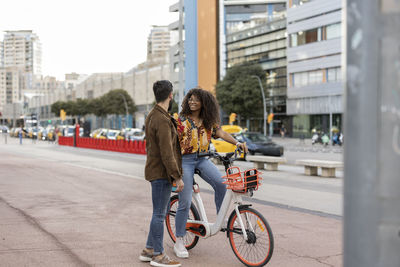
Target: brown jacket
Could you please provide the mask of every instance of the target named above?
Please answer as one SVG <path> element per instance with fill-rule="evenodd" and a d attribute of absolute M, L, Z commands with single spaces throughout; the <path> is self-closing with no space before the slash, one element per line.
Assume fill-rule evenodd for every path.
<path fill-rule="evenodd" d="M 180 146 L 175 121 L 163 108 L 156 104 L 155 106 L 148 115 L 145 122 L 146 142 L 147 157 L 145 169 L 145 179 L 149 181 L 160 179 L 167 179 L 171 182 L 182 178 L 182 158 L 180 150 Z"/>

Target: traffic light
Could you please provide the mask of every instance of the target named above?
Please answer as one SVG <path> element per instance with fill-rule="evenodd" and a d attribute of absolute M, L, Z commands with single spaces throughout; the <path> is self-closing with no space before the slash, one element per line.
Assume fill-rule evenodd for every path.
<path fill-rule="evenodd" d="M 271 112 L 268 116 L 268 120 L 267 118 L 268 123 L 271 123 L 273 120 L 274 114 L 272 113 Z"/>
<path fill-rule="evenodd" d="M 236 119 L 236 113 L 231 113 L 229 117 L 229 123 L 231 126 Z"/>
<path fill-rule="evenodd" d="M 66 113 L 62 108 L 60 111 L 60 117 L 63 122 L 66 118 Z"/>

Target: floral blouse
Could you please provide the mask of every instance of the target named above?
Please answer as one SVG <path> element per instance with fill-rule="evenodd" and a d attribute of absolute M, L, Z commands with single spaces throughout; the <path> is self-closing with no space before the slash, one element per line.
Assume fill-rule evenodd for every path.
<path fill-rule="evenodd" d="M 184 116 L 179 116 L 177 123 L 178 136 L 179 138 L 181 149 L 182 154 L 189 154 L 199 152 L 199 153 L 208 152 L 209 145 L 211 141 L 211 137 L 215 137 L 217 131 L 220 127 L 216 123 L 211 130 L 206 130 L 203 125 L 203 124 L 199 127 L 196 126 L 194 122 L 190 118 L 182 117 Z"/>

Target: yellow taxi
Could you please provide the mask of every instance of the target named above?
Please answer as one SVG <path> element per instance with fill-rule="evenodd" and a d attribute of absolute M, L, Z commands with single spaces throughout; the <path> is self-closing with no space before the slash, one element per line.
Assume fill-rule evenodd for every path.
<path fill-rule="evenodd" d="M 212 139 L 211 141 L 210 150 L 214 150 L 219 153 L 225 153 L 234 152 L 236 148 L 236 146 L 227 142 L 220 138 L 216 139 Z M 221 128 L 224 131 L 231 134 L 239 133 L 244 131 L 246 130 L 237 125 L 222 125 Z M 242 153 L 241 158 L 245 157 Z"/>

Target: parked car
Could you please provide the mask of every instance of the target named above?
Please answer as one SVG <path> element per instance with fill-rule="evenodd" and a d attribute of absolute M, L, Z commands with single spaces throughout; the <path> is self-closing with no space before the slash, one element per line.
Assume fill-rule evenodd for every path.
<path fill-rule="evenodd" d="M 242 142 L 246 142 L 250 155 L 255 155 L 253 154 L 259 153 L 268 156 L 282 156 L 284 153 L 284 147 L 275 143 L 268 137 L 258 132 L 241 132 L 233 135 L 238 141 Z"/>
<path fill-rule="evenodd" d="M 109 129 L 111 130 L 108 130 L 106 135 L 107 139 L 113 140 L 117 140 L 117 137 L 120 131 L 121 130 L 115 130 Z"/>
<path fill-rule="evenodd" d="M 141 141 L 145 139 L 145 132 L 138 128 L 131 128 L 130 130 L 126 132 L 126 136 L 127 140 L 133 141 L 137 140 Z"/>
<path fill-rule="evenodd" d="M 248 132 L 244 129 L 239 126 L 235 125 L 224 125 L 220 127 L 225 131 L 229 133 L 237 140 L 241 142 L 246 142 L 250 155 L 254 155 L 257 153 L 262 154 L 268 156 L 282 156 L 284 153 L 284 147 L 275 143 L 269 138 L 258 132 Z M 210 146 L 210 150 L 215 151 L 219 153 L 227 153 L 235 151 L 236 146 L 229 143 L 219 138 L 220 139 L 213 139 Z"/>
<path fill-rule="evenodd" d="M 4 133 L 8 133 L 9 131 L 9 130 L 8 126 L 4 125 L 0 125 L 0 132 Z"/>
<path fill-rule="evenodd" d="M 47 135 L 46 139 L 50 141 L 55 141 L 56 137 L 56 129 L 53 127 L 48 127 L 47 130 Z"/>
<path fill-rule="evenodd" d="M 90 137 L 98 139 L 104 139 L 108 138 L 106 136 L 108 129 L 102 128 L 101 128 L 94 130 L 90 135 Z"/>

